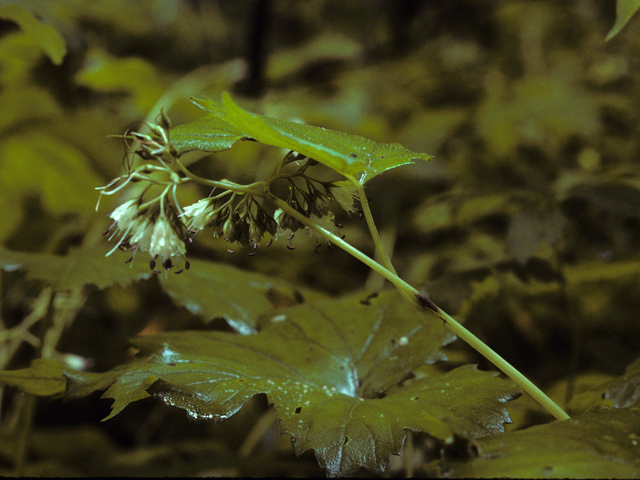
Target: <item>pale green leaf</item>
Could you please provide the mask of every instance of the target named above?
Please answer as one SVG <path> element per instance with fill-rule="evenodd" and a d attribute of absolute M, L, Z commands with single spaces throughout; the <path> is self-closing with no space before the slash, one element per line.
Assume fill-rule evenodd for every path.
<path fill-rule="evenodd" d="M 232 126 L 216 115 L 209 115 L 196 121 L 178 126 L 171 130 L 171 140 L 172 144 L 180 154 L 195 150 L 210 152 L 218 152 L 230 149 L 236 141 L 249 139 L 243 133 Z"/>
<path fill-rule="evenodd" d="M 65 41 L 61 34 L 52 26 L 45 23 L 39 20 L 30 12 L 21 6 L 14 4 L 0 6 L 0 18 L 4 18 L 16 22 L 24 32 L 36 39 L 42 49 L 55 65 L 60 65 L 67 51 Z"/>
<path fill-rule="evenodd" d="M 46 133 L 33 131 L 5 137 L 0 144 L 0 191 L 12 192 L 11 198 L 6 198 L 7 204 L 0 204 L 2 210 L 15 209 L 17 200 L 24 196 L 37 194 L 46 208 L 55 213 L 72 212 L 87 216 L 92 215 L 95 202 L 95 187 L 100 185 L 103 181 L 90 167 L 90 162 L 86 155 L 74 145 Z"/>
<path fill-rule="evenodd" d="M 331 130 L 324 128 L 253 114 L 242 109 L 232 99 L 226 91 L 222 99 L 222 105 L 209 100 L 194 100 L 194 102 L 213 116 L 222 118 L 231 128 L 209 120 L 214 126 L 211 134 L 217 141 L 217 137 L 233 132 L 236 137 L 241 133 L 247 138 L 251 138 L 269 145 L 294 150 L 318 161 L 346 176 L 355 177 L 361 174 L 360 181 L 362 183 L 387 170 L 409 163 L 416 159 L 429 160 L 429 155 L 412 152 L 397 144 L 381 144 L 359 136 Z M 190 129 L 185 126 L 181 132 L 188 133 Z M 200 131 L 203 125 L 196 125 L 196 131 Z M 215 141 L 213 149 L 217 148 Z"/>
<path fill-rule="evenodd" d="M 129 265 L 125 265 L 124 261 L 129 258 L 128 254 L 120 263 L 104 256 L 108 250 L 106 244 L 97 246 L 73 249 L 65 256 L 43 253 L 20 252 L 7 250 L 0 247 L 0 268 L 9 271 L 20 269 L 26 269 L 28 279 L 41 280 L 58 291 L 76 288 L 88 284 L 94 284 L 101 289 L 117 283 L 123 285 L 139 279 L 148 278 L 153 275 L 145 258 L 140 258 Z"/>
<path fill-rule="evenodd" d="M 605 41 L 608 41 L 618 34 L 631 18 L 640 8 L 640 0 L 618 0 L 616 7 L 616 22 L 605 38 Z"/>
<path fill-rule="evenodd" d="M 281 430 L 290 434 L 297 454 L 313 448 L 320 464 L 333 476 L 348 476 L 363 467 L 375 472 L 384 471 L 389 455 L 399 452 L 407 430 L 426 432 L 444 441 L 452 441 L 453 435 L 482 436 L 497 432 L 508 419 L 503 405 L 518 393 L 510 382 L 497 378 L 495 373 L 480 372 L 470 365 L 445 374 L 435 373 L 404 382 L 417 367 L 445 359 L 437 348 L 453 339 L 443 325 L 420 315 L 394 291 L 363 304 L 356 297 L 305 304 L 278 311 L 261 319 L 261 330 L 256 335 L 237 335 L 221 332 L 174 332 L 136 338 L 134 345 L 141 350 L 139 359 L 104 374 L 84 374 L 78 371 L 69 377 L 69 392 L 75 395 L 110 386 L 104 396 L 115 399 L 113 416 L 128 403 L 142 396 L 144 390 L 170 404 L 184 409 L 194 418 L 224 419 L 234 414 L 254 395 L 264 393 L 274 406 Z"/>
<path fill-rule="evenodd" d="M 84 66 L 75 76 L 75 81 L 79 84 L 101 92 L 125 92 L 130 94 L 135 105 L 140 112 L 146 112 L 153 108 L 166 89 L 163 83 L 163 78 L 158 70 L 157 66 L 143 58 L 133 56 L 125 58 L 108 55 L 105 51 L 96 48 L 89 51 Z"/>
<path fill-rule="evenodd" d="M 474 441 L 478 451 L 478 457 L 470 461 L 445 463 L 443 471 L 452 478 L 491 478 L 495 477 L 528 478 L 639 478 L 640 467 L 640 409 L 605 409 L 568 420 L 532 427 L 525 430 L 497 435 Z"/>

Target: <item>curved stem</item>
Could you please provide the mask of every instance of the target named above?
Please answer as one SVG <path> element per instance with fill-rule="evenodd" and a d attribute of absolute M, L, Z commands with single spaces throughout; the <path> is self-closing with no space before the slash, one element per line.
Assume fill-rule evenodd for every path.
<path fill-rule="evenodd" d="M 411 298 L 413 303 L 424 313 L 431 313 L 444 322 L 447 328 L 481 354 L 528 393 L 558 420 L 563 420 L 571 418 L 558 405 L 521 373 L 472 333 L 410 285 L 400 278 L 394 272 L 378 263 L 334 234 L 321 227 L 291 207 L 287 203 L 270 193 L 263 194 L 268 200 L 307 227 L 347 252 L 390 281 L 404 295 Z"/>
<path fill-rule="evenodd" d="M 186 175 L 190 181 L 194 181 L 206 185 L 227 190 L 231 190 L 236 193 L 255 195 L 262 196 L 263 192 L 253 189 L 253 187 L 261 186 L 265 182 L 258 182 L 248 185 L 240 185 L 227 180 L 216 181 L 201 177 L 191 172 L 176 158 L 176 164 L 181 171 Z"/>

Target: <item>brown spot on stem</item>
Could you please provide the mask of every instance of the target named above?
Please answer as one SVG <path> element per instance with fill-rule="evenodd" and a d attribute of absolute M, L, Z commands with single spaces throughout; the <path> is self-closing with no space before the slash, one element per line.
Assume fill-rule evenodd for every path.
<path fill-rule="evenodd" d="M 437 313 L 439 313 L 439 307 L 432 301 L 424 295 L 419 293 L 417 294 L 416 295 L 416 299 L 421 308 L 425 308 L 425 307 L 430 309 Z"/>

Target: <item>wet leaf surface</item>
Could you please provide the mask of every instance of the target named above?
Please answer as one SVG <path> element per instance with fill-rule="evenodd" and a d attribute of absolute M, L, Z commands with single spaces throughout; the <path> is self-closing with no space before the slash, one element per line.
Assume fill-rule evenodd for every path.
<path fill-rule="evenodd" d="M 357 297 L 305 304 L 278 311 L 261 319 L 259 334 L 238 335 L 221 332 L 173 332 L 135 338 L 134 345 L 141 350 L 138 359 L 104 374 L 89 374 L 67 370 L 69 396 L 76 397 L 107 387 L 104 397 L 115 399 L 110 419 L 131 402 L 153 395 L 171 405 L 184 409 L 194 418 L 225 419 L 234 414 L 254 395 L 264 393 L 275 408 L 281 431 L 290 434 L 297 454 L 313 448 L 321 465 L 333 476 L 351 475 L 363 467 L 375 472 L 383 472 L 390 455 L 400 451 L 407 430 L 426 432 L 446 442 L 452 441 L 454 433 L 469 438 L 502 431 L 509 419 L 504 408 L 507 401 L 518 395 L 518 390 L 509 382 L 469 365 L 444 373 L 422 374 L 412 379 L 411 372 L 419 366 L 445 360 L 438 347 L 451 341 L 453 336 L 439 322 L 427 321 L 393 292 L 388 292 L 364 306 Z"/>

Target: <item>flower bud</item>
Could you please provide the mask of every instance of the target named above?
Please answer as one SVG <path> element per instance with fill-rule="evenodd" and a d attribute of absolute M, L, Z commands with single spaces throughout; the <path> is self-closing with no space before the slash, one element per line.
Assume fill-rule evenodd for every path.
<path fill-rule="evenodd" d="M 235 224 L 234 219 L 230 216 L 225 222 L 223 228 L 223 234 L 225 239 L 229 241 L 231 241 L 232 238 L 235 232 Z"/>
<path fill-rule="evenodd" d="M 259 243 L 263 235 L 263 230 L 257 225 L 255 221 L 249 224 L 249 242 L 251 243 L 255 243 L 255 244 Z"/>

